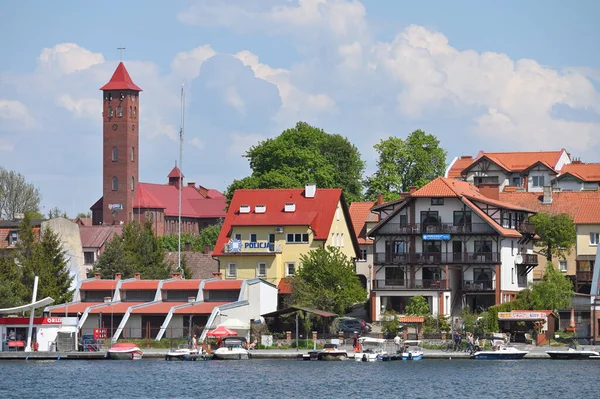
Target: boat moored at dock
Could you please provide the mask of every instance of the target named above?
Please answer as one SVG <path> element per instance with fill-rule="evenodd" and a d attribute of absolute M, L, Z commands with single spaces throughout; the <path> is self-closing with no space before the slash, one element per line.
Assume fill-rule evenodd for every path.
<path fill-rule="evenodd" d="M 129 343 L 117 343 L 108 349 L 106 357 L 112 360 L 138 360 L 142 359 L 143 353 L 136 344 Z"/>

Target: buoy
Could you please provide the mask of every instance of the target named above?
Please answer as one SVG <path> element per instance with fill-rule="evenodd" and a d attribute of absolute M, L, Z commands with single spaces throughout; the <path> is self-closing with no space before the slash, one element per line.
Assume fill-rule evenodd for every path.
<path fill-rule="evenodd" d="M 28 360 L 29 358 L 29 356 L 26 356 L 25 360 Z"/>

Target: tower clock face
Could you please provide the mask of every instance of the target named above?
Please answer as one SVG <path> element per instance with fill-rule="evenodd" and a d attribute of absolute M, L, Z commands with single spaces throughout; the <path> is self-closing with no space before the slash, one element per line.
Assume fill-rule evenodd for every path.
<path fill-rule="evenodd" d="M 117 124 L 113 124 L 112 126 L 112 130 L 116 131 L 118 129 L 118 125 Z"/>

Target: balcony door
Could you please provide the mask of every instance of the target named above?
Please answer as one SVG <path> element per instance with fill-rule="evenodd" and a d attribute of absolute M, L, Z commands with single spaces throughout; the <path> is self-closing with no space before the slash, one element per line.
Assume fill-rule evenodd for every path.
<path fill-rule="evenodd" d="M 434 233 L 438 231 L 441 224 L 441 220 L 440 220 L 438 211 L 421 211 L 420 220 L 422 228 L 422 233 Z"/>
<path fill-rule="evenodd" d="M 481 289 L 487 290 L 492 289 L 492 280 L 493 278 L 491 269 L 487 268 L 474 268 L 473 271 L 474 283 L 479 285 Z"/>
<path fill-rule="evenodd" d="M 395 266 L 396 267 L 385 267 L 385 286 L 405 286 L 405 271 L 403 267 L 399 267 Z"/>
<path fill-rule="evenodd" d="M 491 261 L 492 259 L 492 241 L 490 240 L 476 240 L 478 241 L 474 241 L 474 248 L 476 256 L 480 257 L 484 257 L 485 261 Z"/>
<path fill-rule="evenodd" d="M 462 262 L 463 256 L 462 251 L 463 253 L 463 243 L 460 241 L 452 241 L 452 245 L 453 261 L 456 262 Z"/>
<path fill-rule="evenodd" d="M 471 230 L 472 216 L 471 211 L 454 211 L 453 218 L 453 225 L 456 227 L 458 231 L 466 232 L 470 232 Z"/>
<path fill-rule="evenodd" d="M 430 261 L 437 262 L 441 261 L 442 241 L 436 240 L 422 240 L 423 246 L 423 255 L 426 261 Z"/>

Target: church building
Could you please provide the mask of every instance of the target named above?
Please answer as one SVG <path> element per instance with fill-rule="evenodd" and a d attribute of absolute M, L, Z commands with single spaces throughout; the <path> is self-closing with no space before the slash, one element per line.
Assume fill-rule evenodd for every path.
<path fill-rule="evenodd" d="M 189 182 L 184 188 L 183 181 L 184 176 L 176 165 L 167 176 L 168 180 L 167 184 L 139 183 L 139 117 L 141 109 L 139 101 L 139 93 L 143 90 L 134 83 L 123 63 L 120 62 L 109 82 L 99 89 L 103 92 L 103 174 L 102 196 L 91 208 L 93 225 L 110 225 L 121 224 L 134 220 L 142 222 L 149 218 L 153 221 L 155 231 L 157 235 L 177 233 L 179 212 L 179 190 L 181 186 L 181 204 L 182 232 L 198 233 L 203 228 L 217 223 L 220 219 L 225 217 L 226 199 L 220 192 Z"/>

